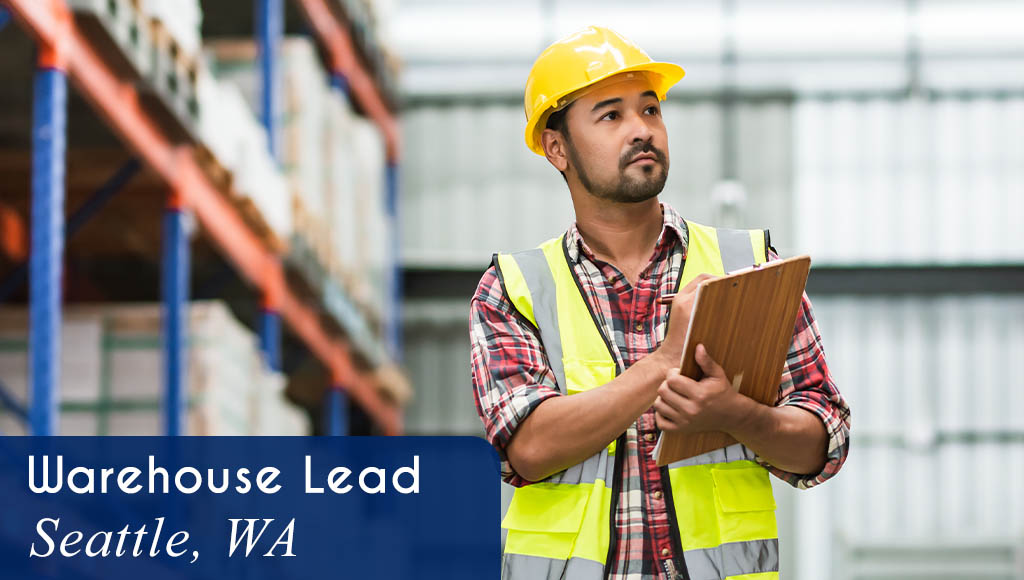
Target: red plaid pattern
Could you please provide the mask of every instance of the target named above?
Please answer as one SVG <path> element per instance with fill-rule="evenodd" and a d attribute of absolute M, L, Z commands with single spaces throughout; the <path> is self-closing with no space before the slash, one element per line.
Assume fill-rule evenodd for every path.
<path fill-rule="evenodd" d="M 560 395 L 537 331 L 516 310 L 504 295 L 493 266 L 484 275 L 471 302 L 470 330 L 472 342 L 471 362 L 475 401 L 487 438 L 501 456 L 503 479 L 514 486 L 529 485 L 508 464 L 505 448 L 519 424 L 545 399 Z M 656 297 L 673 291 L 685 258 L 688 236 L 684 220 L 669 206 L 663 205 L 664 225 L 650 262 L 634 288 L 614 266 L 596 259 L 573 224 L 566 236 L 567 250 L 587 300 L 616 349 L 615 355 L 624 369 L 656 350 L 664 336 L 670 306 L 657 304 Z M 669 515 L 663 493 L 667 483 L 650 455 L 658 436 L 653 410 L 647 410 L 627 431 L 622 483 L 615 520 L 618 532 L 617 549 L 608 568 L 608 579 L 671 578 L 673 553 Z M 827 464 L 819 474 L 795 475 L 766 465 L 773 474 L 798 488 L 810 488 L 837 474 L 847 457 L 850 411 L 830 375 L 809 300 L 805 294 L 779 389 L 778 405 L 794 405 L 814 413 L 825 425 L 829 438 Z"/>

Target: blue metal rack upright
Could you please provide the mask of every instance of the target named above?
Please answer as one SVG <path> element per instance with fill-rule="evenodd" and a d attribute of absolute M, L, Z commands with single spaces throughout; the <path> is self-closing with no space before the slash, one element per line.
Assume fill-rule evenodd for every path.
<path fill-rule="evenodd" d="M 259 56 L 261 76 L 261 106 L 260 117 L 266 131 L 268 145 L 271 156 L 275 161 L 279 160 L 278 126 L 279 102 L 279 49 L 284 30 L 283 0 L 255 0 L 256 41 L 259 48 Z M 282 369 L 281 352 L 281 328 L 278 298 L 268 293 L 263 299 L 259 323 L 260 346 L 266 366 L 274 372 Z"/>
<path fill-rule="evenodd" d="M 187 383 L 188 313 L 190 269 L 190 252 L 186 211 L 176 193 L 171 193 L 163 218 L 163 244 L 161 274 L 161 290 L 163 305 L 164 394 L 163 410 L 165 434 L 169 436 L 184 435 L 188 398 Z"/>
<path fill-rule="evenodd" d="M 348 398 L 343 388 L 339 385 L 332 385 L 328 392 L 327 417 L 327 434 L 331 436 L 343 436 L 349 434 L 348 406 Z"/>
<path fill-rule="evenodd" d="M 399 261 L 400 245 L 400 228 L 398 212 L 399 174 L 399 165 L 397 161 L 389 160 L 387 164 L 385 184 L 386 190 L 386 209 L 391 237 L 389 250 L 391 266 L 388 277 L 389 281 L 389 316 L 387 320 L 386 334 L 391 357 L 397 362 L 401 363 L 402 347 L 402 325 L 401 321 L 402 291 L 402 272 Z"/>
<path fill-rule="evenodd" d="M 60 372 L 62 271 L 64 250 L 64 216 L 65 194 L 67 103 L 67 76 L 57 50 L 42 48 L 33 88 L 32 156 L 31 253 L 29 263 L 29 294 L 30 326 L 29 337 L 30 431 L 32 435 L 54 435 L 57 429 L 56 412 L 59 398 Z"/>

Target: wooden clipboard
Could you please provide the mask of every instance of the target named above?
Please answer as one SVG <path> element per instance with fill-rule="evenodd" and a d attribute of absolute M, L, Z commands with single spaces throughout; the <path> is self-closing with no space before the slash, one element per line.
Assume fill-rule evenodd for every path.
<path fill-rule="evenodd" d="M 804 255 L 747 268 L 700 284 L 697 289 L 681 362 L 681 373 L 698 381 L 704 375 L 695 359 L 695 347 L 701 343 L 741 393 L 766 405 L 775 405 L 784 364 L 792 339 L 797 314 L 810 268 L 810 256 Z M 734 444 L 736 440 L 724 432 L 711 431 L 691 434 L 663 433 L 655 450 L 656 463 L 661 466 Z"/>

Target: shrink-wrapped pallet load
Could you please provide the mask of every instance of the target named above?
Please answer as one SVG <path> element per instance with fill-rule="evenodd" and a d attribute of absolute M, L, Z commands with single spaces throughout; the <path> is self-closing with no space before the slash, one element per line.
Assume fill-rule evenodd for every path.
<path fill-rule="evenodd" d="M 326 102 L 330 94 L 326 76 L 311 40 L 305 38 L 289 37 L 281 43 L 279 57 L 282 88 L 279 94 L 281 107 L 277 117 L 278 131 L 278 157 L 291 190 L 301 205 L 301 211 L 310 215 L 322 217 L 326 208 L 324 202 L 325 164 L 323 144 L 326 114 Z M 253 112 L 260 113 L 262 106 L 262 90 L 257 59 L 259 49 L 251 39 L 213 41 L 206 44 L 206 51 L 215 77 L 237 87 Z"/>
<path fill-rule="evenodd" d="M 385 147 L 380 133 L 372 122 L 364 119 L 355 119 L 353 125 L 355 176 L 355 218 L 358 238 L 357 243 L 358 260 L 355 265 L 357 282 L 353 290 L 354 297 L 358 302 L 366 304 L 379 315 L 387 309 L 386 301 L 388 297 L 391 272 L 388 266 L 392 248 L 392 241 L 389 222 L 386 212 L 387 206 L 385 184 Z"/>
<path fill-rule="evenodd" d="M 161 305 L 157 304 L 74 306 L 65 308 L 62 331 L 61 378 L 58 396 L 60 412 L 58 435 L 158 435 L 162 433 L 163 361 L 161 326 Z M 282 399 L 283 378 L 265 369 L 253 334 L 236 320 L 222 302 L 191 302 L 188 318 L 186 393 L 188 410 L 185 432 L 192 435 L 306 434 L 301 413 Z M 17 405 L 27 406 L 27 312 L 22 308 L 0 308 L 0 381 Z M 0 429 L 6 434 L 25 434 L 25 424 L 8 410 L 0 410 Z"/>
<path fill-rule="evenodd" d="M 240 197 L 236 202 L 251 202 L 261 219 L 281 242 L 286 242 L 292 236 L 294 224 L 291 199 L 285 179 L 269 152 L 265 130 L 251 111 L 238 87 L 229 82 L 218 80 L 203 67 L 198 80 L 201 114 L 198 133 L 204 147 L 208 149 L 213 158 L 209 163 L 215 163 L 230 173 L 229 194 Z"/>

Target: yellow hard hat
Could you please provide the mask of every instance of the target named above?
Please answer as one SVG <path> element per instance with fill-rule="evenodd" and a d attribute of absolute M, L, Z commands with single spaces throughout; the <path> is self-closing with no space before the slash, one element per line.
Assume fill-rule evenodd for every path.
<path fill-rule="evenodd" d="M 685 71 L 676 64 L 653 61 L 640 47 L 608 28 L 593 26 L 572 34 L 554 43 L 542 52 L 533 65 L 526 83 L 524 103 L 527 120 L 525 139 L 527 146 L 537 154 L 544 155 L 540 137 L 551 113 L 566 106 L 578 97 L 580 91 L 616 74 L 631 72 L 642 72 L 648 75 L 659 98 L 663 101 L 668 90 L 684 76 Z"/>

